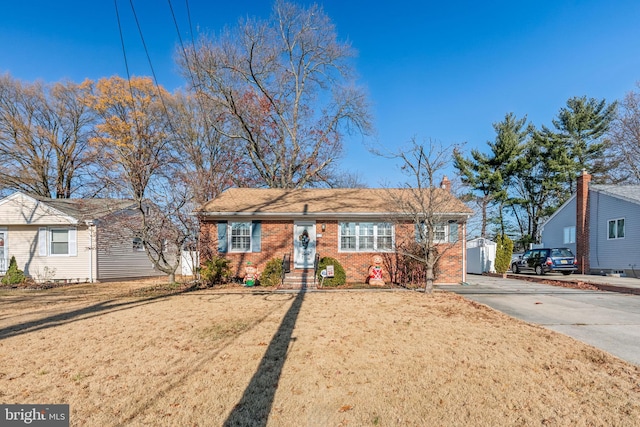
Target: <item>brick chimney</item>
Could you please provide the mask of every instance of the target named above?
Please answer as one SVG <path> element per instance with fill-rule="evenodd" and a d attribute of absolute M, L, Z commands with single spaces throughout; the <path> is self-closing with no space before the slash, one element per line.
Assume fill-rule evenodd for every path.
<path fill-rule="evenodd" d="M 452 191 L 451 190 L 451 182 L 445 174 L 441 182 L 440 187 L 448 192 Z"/>
<path fill-rule="evenodd" d="M 589 259 L 589 206 L 589 184 L 591 180 L 591 176 L 584 169 L 577 180 L 576 207 L 576 257 L 579 263 L 578 272 L 582 274 L 589 274 L 590 270 Z"/>

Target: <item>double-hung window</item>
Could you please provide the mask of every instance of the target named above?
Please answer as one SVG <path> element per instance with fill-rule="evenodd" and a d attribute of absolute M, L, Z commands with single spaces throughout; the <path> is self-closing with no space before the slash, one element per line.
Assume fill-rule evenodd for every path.
<path fill-rule="evenodd" d="M 50 255 L 69 255 L 69 234 L 67 229 L 50 229 Z"/>
<path fill-rule="evenodd" d="M 608 239 L 620 239 L 625 237 L 625 218 L 618 218 L 620 219 L 608 220 Z"/>
<path fill-rule="evenodd" d="M 235 222 L 231 223 L 230 230 L 230 250 L 240 252 L 247 252 L 251 251 L 251 222 Z"/>
<path fill-rule="evenodd" d="M 456 243 L 458 240 L 458 223 L 454 221 L 450 221 L 446 223 L 437 223 L 433 224 L 433 243 Z M 416 241 L 420 242 L 427 237 L 428 233 L 427 226 L 425 223 L 416 224 Z"/>
<path fill-rule="evenodd" d="M 359 222 L 341 222 L 339 225 L 339 247 L 340 251 L 368 252 L 385 251 L 389 251 L 393 250 L 393 225 L 389 223 Z"/>
<path fill-rule="evenodd" d="M 218 251 L 222 253 L 231 252 L 261 252 L 261 221 L 255 221 L 233 222 L 221 221 L 217 223 L 218 245 Z"/>
<path fill-rule="evenodd" d="M 563 243 L 566 244 L 575 243 L 576 241 L 576 227 L 574 226 L 570 226 L 568 227 L 564 227 L 564 238 Z"/>
<path fill-rule="evenodd" d="M 40 256 L 77 256 L 77 232 L 76 228 L 49 228 L 43 227 L 39 229 L 38 241 L 39 239 L 39 248 L 38 252 Z"/>
<path fill-rule="evenodd" d="M 447 233 L 447 228 L 446 224 L 440 223 L 434 225 L 434 242 L 446 242 L 448 234 Z"/>

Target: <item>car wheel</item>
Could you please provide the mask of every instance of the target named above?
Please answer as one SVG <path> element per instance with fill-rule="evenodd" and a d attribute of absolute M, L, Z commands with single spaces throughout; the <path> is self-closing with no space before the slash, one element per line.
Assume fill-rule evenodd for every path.
<path fill-rule="evenodd" d="M 520 274 L 520 270 L 517 264 L 515 263 L 513 263 L 511 267 L 511 270 L 513 273 Z"/>
<path fill-rule="evenodd" d="M 570 271 L 563 271 L 562 274 L 566 276 L 569 275 L 570 275 L 574 272 Z"/>
<path fill-rule="evenodd" d="M 537 275 L 544 275 L 544 271 L 542 267 L 542 266 L 539 265 L 535 267 L 535 271 Z"/>

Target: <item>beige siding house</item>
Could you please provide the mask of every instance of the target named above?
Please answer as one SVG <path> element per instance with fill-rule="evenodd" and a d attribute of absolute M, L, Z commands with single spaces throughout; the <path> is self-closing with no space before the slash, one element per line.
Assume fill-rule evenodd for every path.
<path fill-rule="evenodd" d="M 7 270 L 11 257 L 15 256 L 18 267 L 36 281 L 90 282 L 123 278 L 155 276 L 161 274 L 154 269 L 139 241 L 118 224 L 123 217 L 130 215 L 131 201 L 99 199 L 39 199 L 18 192 L 0 200 L 0 276 Z"/>

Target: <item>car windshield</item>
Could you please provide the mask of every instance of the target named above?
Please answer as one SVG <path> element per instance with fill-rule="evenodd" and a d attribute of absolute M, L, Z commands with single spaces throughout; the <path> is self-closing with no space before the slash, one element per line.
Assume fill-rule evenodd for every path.
<path fill-rule="evenodd" d="M 565 248 L 559 248 L 557 249 L 552 249 L 551 252 L 551 257 L 572 257 L 574 256 L 572 252 L 569 249 Z"/>

